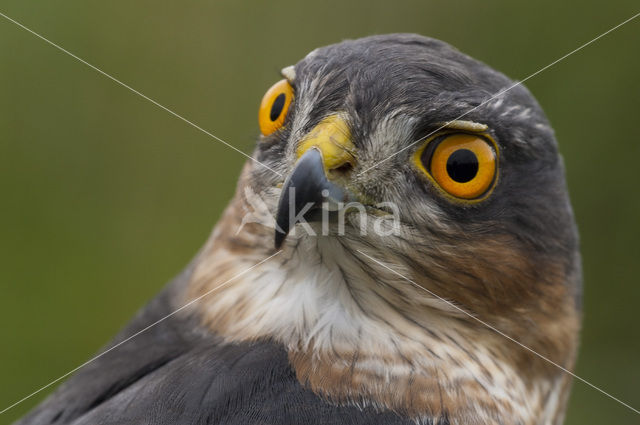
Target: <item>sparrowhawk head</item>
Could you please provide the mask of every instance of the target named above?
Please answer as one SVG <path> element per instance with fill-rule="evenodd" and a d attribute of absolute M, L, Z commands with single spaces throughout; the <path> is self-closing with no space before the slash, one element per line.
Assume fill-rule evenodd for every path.
<path fill-rule="evenodd" d="M 360 210 L 355 210 L 342 235 L 328 235 L 346 247 L 377 246 L 384 255 L 393 257 L 413 271 L 418 279 L 436 287 L 451 299 L 465 298 L 477 308 L 494 312 L 496 307 L 514 309 L 534 301 L 527 297 L 545 297 L 547 281 L 563 281 L 568 293 L 578 298 L 579 266 L 577 235 L 566 187 L 563 165 L 549 121 L 529 91 L 486 65 L 463 54 L 443 42 L 411 34 L 395 34 L 348 41 L 315 50 L 293 67 L 283 69 L 285 79 L 275 84 L 263 98 L 259 119 L 262 133 L 257 144 L 256 159 L 281 173 L 282 177 L 259 165 L 253 165 L 247 181 L 255 192 L 265 194 L 272 212 L 281 219 L 282 232 L 276 231 L 277 243 L 283 242 L 294 207 L 281 202 L 295 185 L 297 197 L 321 205 L 323 189 L 347 202 L 361 203 L 372 217 L 384 216 L 395 205 L 399 218 L 394 232 L 360 232 L 363 218 Z M 294 181 L 286 181 L 298 168 Z"/>

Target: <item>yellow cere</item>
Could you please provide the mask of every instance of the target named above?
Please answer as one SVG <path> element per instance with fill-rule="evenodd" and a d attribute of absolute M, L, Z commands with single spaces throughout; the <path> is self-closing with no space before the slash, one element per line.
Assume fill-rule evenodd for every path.
<path fill-rule="evenodd" d="M 341 167 L 347 163 L 355 166 L 355 147 L 351 138 L 351 133 L 345 120 L 338 113 L 325 118 L 312 129 L 299 144 L 297 148 L 297 156 L 300 157 L 311 148 L 316 148 L 321 152 L 324 164 L 325 172 Z"/>

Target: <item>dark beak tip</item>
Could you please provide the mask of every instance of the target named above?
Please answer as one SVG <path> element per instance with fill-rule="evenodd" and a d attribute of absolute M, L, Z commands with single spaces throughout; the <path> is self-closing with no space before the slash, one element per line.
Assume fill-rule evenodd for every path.
<path fill-rule="evenodd" d="M 309 149 L 298 161 L 292 172 L 283 185 L 276 215 L 275 246 L 277 250 L 281 247 L 290 230 L 296 223 L 299 214 L 313 213 L 318 206 L 331 194 L 332 199 L 343 199 L 342 189 L 329 181 L 325 173 L 322 155 L 318 149 Z M 308 218 L 306 214 L 303 218 Z"/>
<path fill-rule="evenodd" d="M 283 233 L 276 229 L 274 243 L 275 241 L 275 249 L 277 250 L 281 248 L 283 243 L 286 238 L 287 234 Z"/>

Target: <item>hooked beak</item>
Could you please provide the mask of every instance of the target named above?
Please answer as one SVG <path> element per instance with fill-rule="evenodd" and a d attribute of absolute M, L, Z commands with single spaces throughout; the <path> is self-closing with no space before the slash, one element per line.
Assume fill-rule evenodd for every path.
<path fill-rule="evenodd" d="M 336 210 L 341 203 L 356 200 L 347 190 L 331 181 L 330 178 L 340 178 L 345 169 L 349 171 L 355 164 L 355 150 L 347 124 L 339 115 L 333 115 L 321 121 L 300 143 L 297 150 L 298 160 L 293 170 L 284 183 L 278 205 L 276 220 L 275 247 L 279 249 L 289 232 L 297 222 L 311 218 L 323 205 Z"/>

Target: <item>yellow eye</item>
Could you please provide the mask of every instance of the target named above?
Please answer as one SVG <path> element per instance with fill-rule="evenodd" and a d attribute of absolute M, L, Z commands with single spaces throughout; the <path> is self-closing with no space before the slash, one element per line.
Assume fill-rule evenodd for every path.
<path fill-rule="evenodd" d="M 459 133 L 446 136 L 432 148 L 428 145 L 417 153 L 417 157 L 419 168 L 423 169 L 442 189 L 452 196 L 466 200 L 473 200 L 479 198 L 490 190 L 496 180 L 496 150 L 491 142 L 483 137 L 476 135 Z"/>
<path fill-rule="evenodd" d="M 290 105 L 293 99 L 293 89 L 287 80 L 283 79 L 272 86 L 265 94 L 261 102 L 259 113 L 259 124 L 261 132 L 264 136 L 268 136 L 283 126 Z"/>

